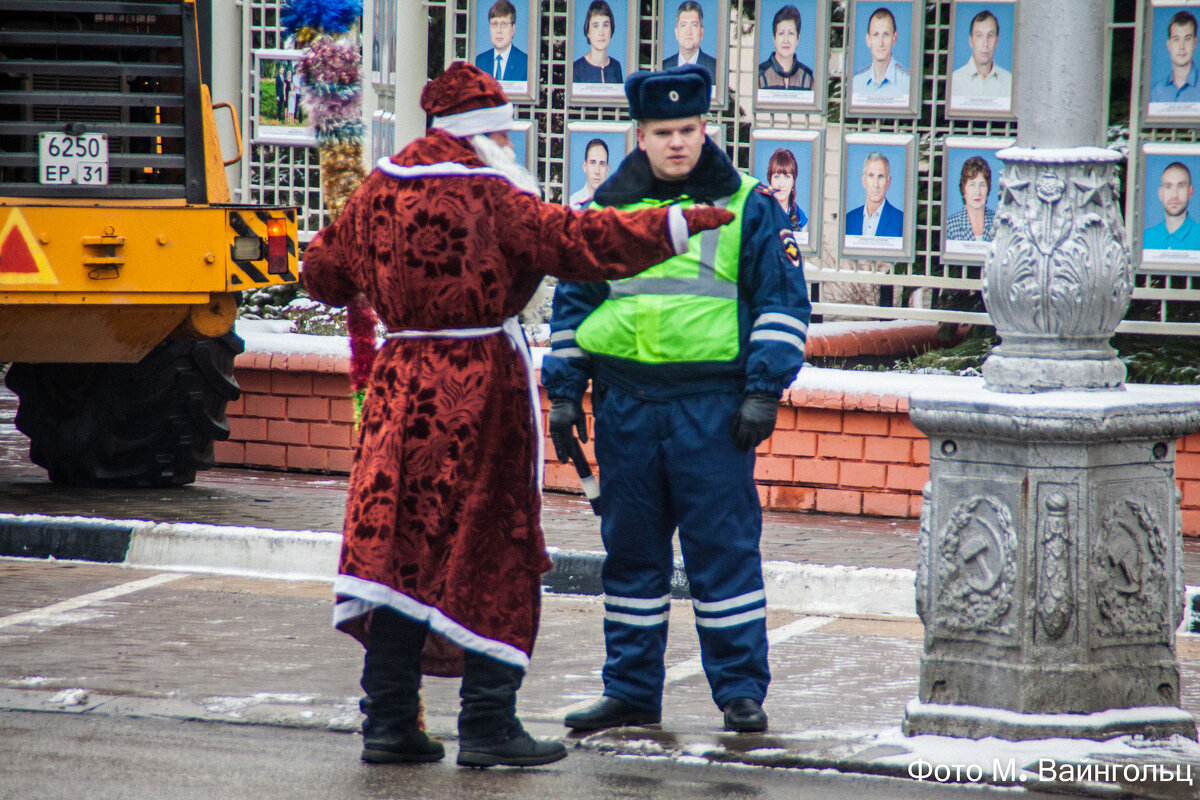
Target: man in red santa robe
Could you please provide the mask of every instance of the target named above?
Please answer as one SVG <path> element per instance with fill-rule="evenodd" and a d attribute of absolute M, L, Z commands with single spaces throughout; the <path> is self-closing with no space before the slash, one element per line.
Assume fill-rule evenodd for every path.
<path fill-rule="evenodd" d="M 546 275 L 577 281 L 625 278 L 686 250 L 688 235 L 729 223 L 733 215 L 710 207 L 578 212 L 540 201 L 536 181 L 516 164 L 508 134 L 514 113 L 496 80 L 471 65 L 456 63 L 421 92 L 421 106 L 433 120 L 428 134 L 377 164 L 336 222 L 323 230 L 307 248 L 303 277 L 312 298 L 340 307 L 362 293 L 389 331 L 374 364 L 354 449 L 333 622 L 365 644 L 362 760 L 373 762 L 436 761 L 445 751 L 421 729 L 419 691 L 421 673 L 462 676 L 459 766 L 544 765 L 567 755 L 561 743 L 530 738 L 515 715 L 516 695 L 533 649 L 540 613 L 540 575 L 551 567 L 540 526 L 542 435 L 528 348 L 515 319 Z M 461 656 L 430 660 L 432 649 Z"/>

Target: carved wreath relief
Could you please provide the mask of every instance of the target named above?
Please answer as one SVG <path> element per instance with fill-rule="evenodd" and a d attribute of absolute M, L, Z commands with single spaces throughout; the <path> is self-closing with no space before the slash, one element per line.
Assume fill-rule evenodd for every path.
<path fill-rule="evenodd" d="M 938 588 L 936 621 L 943 627 L 962 632 L 990 632 L 1011 635 L 1014 625 L 1003 622 L 1011 607 L 1017 571 L 1017 538 L 1011 513 L 1007 506 L 993 498 L 975 496 L 959 503 L 954 509 L 941 535 L 937 556 Z"/>
<path fill-rule="evenodd" d="M 1132 497 L 1109 504 L 1104 513 L 1092 560 L 1097 608 L 1096 633 L 1102 637 L 1158 634 L 1163 630 L 1165 622 L 1163 612 L 1167 605 L 1166 588 L 1166 537 L 1161 524 L 1147 502 Z"/>
<path fill-rule="evenodd" d="M 1132 293 L 1132 270 L 1120 210 L 1116 201 L 1117 173 L 1112 164 L 1091 162 L 1056 164 L 1027 163 L 1009 161 L 999 183 L 1001 195 L 993 255 L 987 266 L 983 289 L 985 304 L 999 329 L 1032 334 L 1084 336 L 1111 333 L 1123 317 Z"/>

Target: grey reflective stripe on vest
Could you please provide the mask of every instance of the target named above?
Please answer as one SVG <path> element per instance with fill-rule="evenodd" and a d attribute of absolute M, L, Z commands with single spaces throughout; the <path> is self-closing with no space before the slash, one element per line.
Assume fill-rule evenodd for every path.
<path fill-rule="evenodd" d="M 715 265 L 721 229 L 706 230 L 700 234 L 700 260 L 697 277 L 693 278 L 674 277 L 654 278 L 633 278 L 610 283 L 610 297 L 616 299 L 645 294 L 670 295 L 688 295 L 728 299 L 737 299 L 737 283 L 717 278 Z M 719 208 L 727 207 L 733 195 L 716 200 L 713 205 Z"/>

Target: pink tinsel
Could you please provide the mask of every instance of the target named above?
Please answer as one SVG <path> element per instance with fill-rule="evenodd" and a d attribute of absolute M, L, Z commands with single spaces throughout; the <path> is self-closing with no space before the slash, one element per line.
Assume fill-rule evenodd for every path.
<path fill-rule="evenodd" d="M 359 85 L 360 77 L 361 57 L 356 46 L 350 42 L 341 42 L 326 38 L 320 38 L 307 50 L 301 60 L 300 69 L 305 82 L 313 84 L 327 84 L 337 87 L 353 87 L 357 92 Z"/>
<path fill-rule="evenodd" d="M 376 317 L 371 307 L 363 296 L 359 295 L 349 304 L 347 318 L 347 330 L 350 338 L 351 360 L 351 384 L 354 391 L 365 388 L 369 381 L 376 352 L 376 338 L 375 333 Z"/>

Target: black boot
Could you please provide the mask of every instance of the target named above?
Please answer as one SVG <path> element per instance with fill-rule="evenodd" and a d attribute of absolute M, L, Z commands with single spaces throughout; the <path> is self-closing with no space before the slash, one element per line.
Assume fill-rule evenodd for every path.
<path fill-rule="evenodd" d="M 366 718 L 363 723 L 364 748 L 361 757 L 364 762 L 377 763 L 438 761 L 444 757 L 444 749 L 441 743 L 431 740 L 419 726 L 420 655 L 427 632 L 426 626 L 388 609 L 380 608 L 373 612 L 370 630 L 370 640 L 365 657 L 361 685 L 366 695 L 360 702 L 360 707 Z"/>
<path fill-rule="evenodd" d="M 460 746 L 457 765 L 474 767 L 507 766 L 533 766 L 551 763 L 566 757 L 568 751 L 560 742 L 534 739 L 524 730 L 515 713 L 516 693 L 523 679 L 524 670 L 468 650 L 465 654 L 464 673 L 461 690 L 462 708 L 459 718 Z"/>

